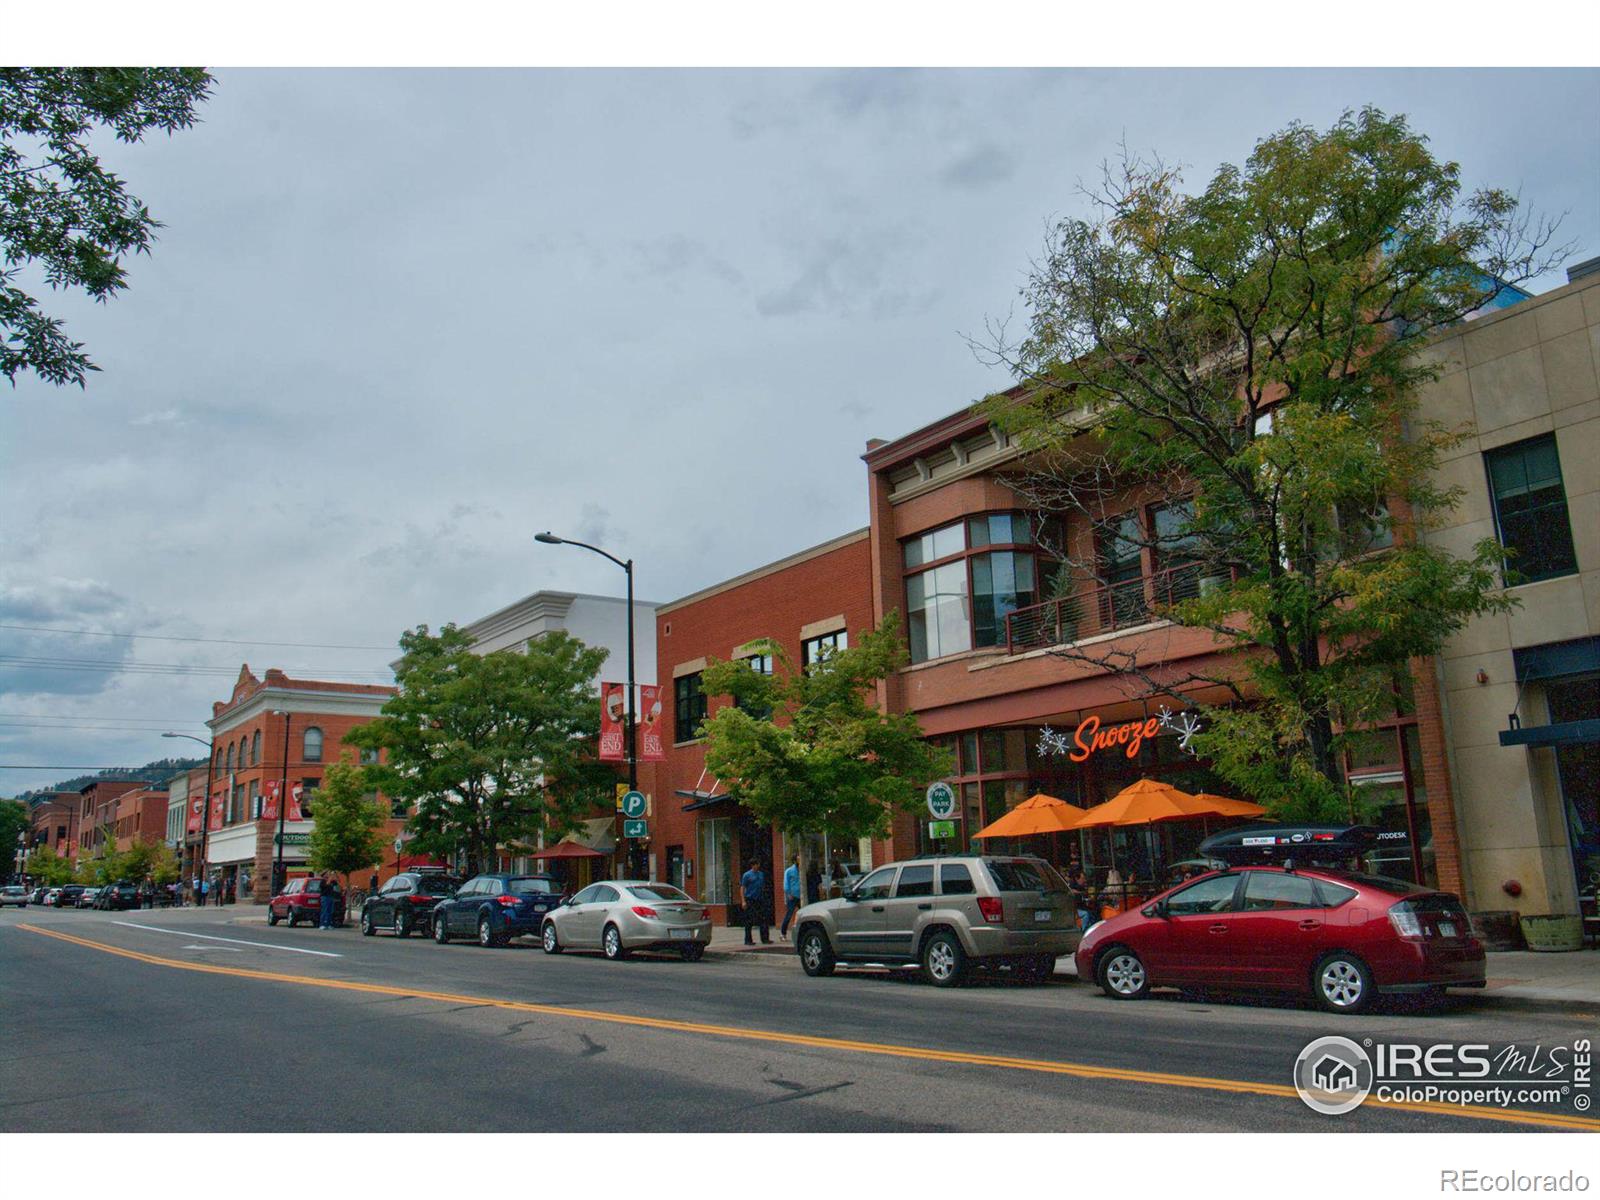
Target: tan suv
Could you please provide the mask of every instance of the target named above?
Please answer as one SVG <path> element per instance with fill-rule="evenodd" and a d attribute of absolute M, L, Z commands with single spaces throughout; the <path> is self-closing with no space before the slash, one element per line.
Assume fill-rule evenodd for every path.
<path fill-rule="evenodd" d="M 960 984 L 972 967 L 1009 965 L 1031 981 L 1042 982 L 1052 974 L 1056 958 L 1073 952 L 1080 941 L 1076 910 L 1064 879 L 1042 859 L 1028 857 L 964 855 L 912 859 L 873 870 L 840 897 L 805 906 L 798 915 L 796 947 L 803 969 L 810 976 L 826 976 L 840 963 L 875 963 L 893 966 L 920 965 L 926 978 L 939 987 Z"/>

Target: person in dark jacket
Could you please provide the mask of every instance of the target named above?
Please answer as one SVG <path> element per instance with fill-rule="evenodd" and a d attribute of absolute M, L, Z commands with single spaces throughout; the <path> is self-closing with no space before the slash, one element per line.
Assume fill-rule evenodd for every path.
<path fill-rule="evenodd" d="M 770 944 L 770 920 L 767 914 L 767 878 L 756 860 L 750 860 L 746 873 L 739 879 L 743 900 L 745 945 L 753 945 L 752 929 L 759 925 L 762 944 Z"/>
<path fill-rule="evenodd" d="M 822 871 L 815 859 L 808 864 L 805 881 L 806 903 L 811 904 L 819 902 L 821 898 Z"/>

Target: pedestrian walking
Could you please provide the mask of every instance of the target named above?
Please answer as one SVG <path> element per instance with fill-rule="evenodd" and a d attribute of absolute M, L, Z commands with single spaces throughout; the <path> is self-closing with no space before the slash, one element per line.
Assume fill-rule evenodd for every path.
<path fill-rule="evenodd" d="M 751 860 L 740 882 L 743 899 L 745 945 L 753 945 L 752 928 L 759 926 L 762 944 L 770 944 L 770 920 L 766 911 L 767 878 L 756 860 Z"/>
<path fill-rule="evenodd" d="M 818 862 L 814 859 L 807 868 L 805 882 L 807 904 L 813 904 L 819 902 L 821 898 L 822 871 Z"/>
<path fill-rule="evenodd" d="M 786 869 L 783 879 L 785 902 L 785 911 L 780 928 L 780 937 L 786 938 L 789 925 L 800 905 L 800 873 L 798 856 L 794 856 Z"/>
<path fill-rule="evenodd" d="M 334 897 L 333 890 L 335 885 L 330 875 L 324 874 L 321 879 L 319 902 L 319 929 L 328 929 L 332 927 L 332 917 Z"/>

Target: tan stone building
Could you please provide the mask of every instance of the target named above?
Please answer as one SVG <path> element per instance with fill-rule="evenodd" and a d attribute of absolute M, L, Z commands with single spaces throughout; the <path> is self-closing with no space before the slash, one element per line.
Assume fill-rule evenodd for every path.
<path fill-rule="evenodd" d="M 1482 539 L 1497 539 L 1517 551 L 1508 562 L 1508 593 L 1520 603 L 1516 612 L 1474 620 L 1437 659 L 1465 897 L 1473 910 L 1515 909 L 1527 914 L 1579 912 L 1579 892 L 1594 895 L 1592 875 L 1600 866 L 1596 808 L 1600 795 L 1600 273 L 1574 268 L 1568 285 L 1468 323 L 1429 348 L 1444 374 L 1426 390 L 1418 417 L 1475 431 L 1442 463 L 1438 481 L 1462 490 L 1461 504 L 1426 539 L 1461 555 Z"/>

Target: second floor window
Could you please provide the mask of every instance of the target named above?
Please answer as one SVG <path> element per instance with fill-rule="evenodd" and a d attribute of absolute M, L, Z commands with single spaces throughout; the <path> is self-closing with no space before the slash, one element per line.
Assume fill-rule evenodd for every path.
<path fill-rule="evenodd" d="M 258 730 L 253 733 L 250 744 L 250 764 L 253 766 L 258 764 L 260 759 L 261 734 Z"/>
<path fill-rule="evenodd" d="M 966 651 L 975 646 L 994 646 L 1006 643 L 1006 618 L 1012 612 L 1039 602 L 1039 565 L 1035 550 L 1037 518 L 1019 511 L 973 515 L 962 521 L 912 537 L 903 543 L 903 562 L 906 569 L 906 623 L 913 663 Z"/>
<path fill-rule="evenodd" d="M 675 679 L 674 738 L 678 743 L 696 740 L 698 727 L 707 716 L 707 699 L 702 689 L 702 673 L 696 672 Z"/>
<path fill-rule="evenodd" d="M 757 654 L 748 656 L 741 660 L 757 673 L 769 677 L 773 674 L 773 656 L 769 654 Z M 769 719 L 773 713 L 771 707 L 736 701 L 738 707 L 749 715 L 759 720 Z"/>
<path fill-rule="evenodd" d="M 1577 564 L 1556 440 L 1553 435 L 1545 435 L 1485 453 L 1485 458 L 1500 543 L 1515 553 L 1508 559 L 1508 583 L 1528 583 L 1576 572 Z"/>
<path fill-rule="evenodd" d="M 808 673 L 814 667 L 826 661 L 835 654 L 848 648 L 848 636 L 845 629 L 804 640 L 801 645 L 802 657 L 802 669 Z"/>
<path fill-rule="evenodd" d="M 318 727 L 312 726 L 307 729 L 303 736 L 303 760 L 309 762 L 321 762 L 323 751 L 323 731 Z"/>

